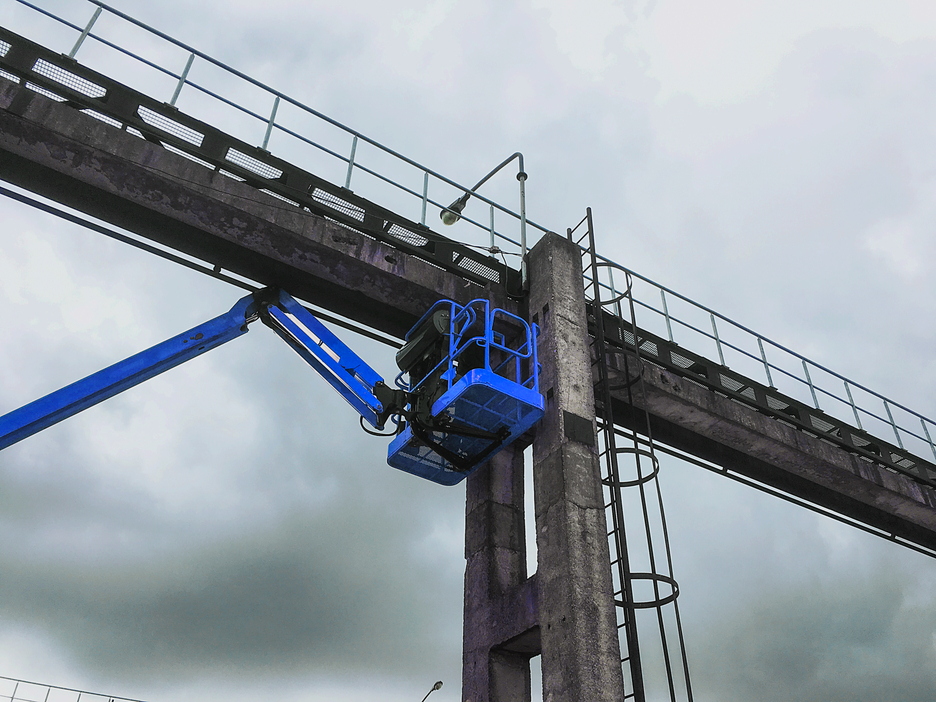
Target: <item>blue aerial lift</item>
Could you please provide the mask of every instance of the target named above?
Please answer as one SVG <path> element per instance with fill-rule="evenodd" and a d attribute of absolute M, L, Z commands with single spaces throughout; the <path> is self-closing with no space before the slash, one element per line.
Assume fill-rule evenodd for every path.
<path fill-rule="evenodd" d="M 389 446 L 388 463 L 394 467 L 444 485 L 455 485 L 486 460 L 530 429 L 544 414 L 544 400 L 538 389 L 537 327 L 481 298 L 464 305 L 441 299 L 411 329 L 395 359 L 400 371 L 392 387 L 313 315 L 283 290 L 266 288 L 240 299 L 229 312 L 0 417 L 0 450 L 146 380 L 246 333 L 249 324 L 259 319 L 283 339 L 342 395 L 359 414 L 363 429 L 365 421 L 381 433 L 390 421 L 394 438 Z"/>

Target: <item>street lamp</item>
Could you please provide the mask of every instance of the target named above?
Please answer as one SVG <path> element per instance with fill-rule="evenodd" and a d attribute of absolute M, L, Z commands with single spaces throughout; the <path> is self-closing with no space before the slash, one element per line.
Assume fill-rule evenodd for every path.
<path fill-rule="evenodd" d="M 524 289 L 526 288 L 526 225 L 525 202 L 525 182 L 528 177 L 524 169 L 523 155 L 518 151 L 509 157 L 485 176 L 473 187 L 440 212 L 440 217 L 444 225 L 452 225 L 458 221 L 470 197 L 478 188 L 509 163 L 515 159 L 519 160 L 519 171 L 516 177 L 520 184 L 520 209 L 521 231 L 521 283 Z"/>
<path fill-rule="evenodd" d="M 421 702 L 425 702 L 425 701 L 432 692 L 440 689 L 443 685 L 442 681 L 437 681 L 429 691 L 426 695 Z"/>

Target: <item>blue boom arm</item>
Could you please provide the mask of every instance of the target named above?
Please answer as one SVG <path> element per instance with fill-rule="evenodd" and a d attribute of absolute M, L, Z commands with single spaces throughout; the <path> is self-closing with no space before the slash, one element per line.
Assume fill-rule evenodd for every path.
<path fill-rule="evenodd" d="M 249 323 L 261 318 L 311 365 L 375 428 L 382 429 L 389 416 L 403 410 L 404 393 L 388 388 L 381 377 L 285 291 L 266 289 L 240 299 L 229 312 L 0 417 L 0 450 L 235 338 L 247 332 Z"/>
<path fill-rule="evenodd" d="M 281 289 L 274 303 L 263 305 L 261 309 L 261 321 L 272 329 L 305 360 L 370 424 L 378 429 L 382 429 L 390 415 L 404 410 L 405 396 L 403 392 L 390 389 L 379 375 L 307 310 Z"/>
<path fill-rule="evenodd" d="M 252 295 L 239 300 L 229 312 L 137 354 L 0 417 L 0 450 L 13 444 L 138 384 L 246 333 L 248 323 L 256 318 L 256 301 Z"/>
<path fill-rule="evenodd" d="M 407 343 L 396 358 L 401 370 L 411 378 L 405 389 L 391 389 L 373 369 L 285 291 L 267 288 L 240 299 L 229 312 L 0 417 L 0 450 L 247 332 L 250 323 L 260 318 L 303 358 L 372 426 L 381 431 L 391 417 L 396 417 L 397 431 L 388 456 L 389 465 L 439 483 L 451 485 L 462 480 L 477 466 L 526 432 L 543 414 L 543 396 L 538 392 L 535 327 L 504 311 L 491 309 L 487 300 L 476 300 L 463 307 L 447 299 L 435 305 L 407 336 Z M 515 346 L 507 346 L 505 334 L 493 330 L 507 321 L 522 331 Z"/>

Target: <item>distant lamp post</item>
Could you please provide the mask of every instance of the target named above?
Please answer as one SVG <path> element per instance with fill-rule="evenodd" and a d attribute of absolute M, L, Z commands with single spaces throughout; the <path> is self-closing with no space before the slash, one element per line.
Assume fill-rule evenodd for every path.
<path fill-rule="evenodd" d="M 470 197 L 477 189 L 514 159 L 519 159 L 519 171 L 516 177 L 520 184 L 520 209 L 521 231 L 521 279 L 524 290 L 526 286 L 526 253 L 527 249 L 526 240 L 525 185 L 528 176 L 524 170 L 523 155 L 519 151 L 509 157 L 485 176 L 472 188 L 441 211 L 440 217 L 444 225 L 452 225 L 458 221 Z"/>
<path fill-rule="evenodd" d="M 425 701 L 433 691 L 441 689 L 443 685 L 443 681 L 437 681 L 429 691 L 426 695 L 421 702 L 425 702 Z"/>

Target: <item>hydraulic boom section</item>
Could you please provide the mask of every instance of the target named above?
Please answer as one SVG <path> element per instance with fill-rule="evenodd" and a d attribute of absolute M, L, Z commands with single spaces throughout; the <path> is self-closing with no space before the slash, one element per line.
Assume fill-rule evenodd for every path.
<path fill-rule="evenodd" d="M 543 397 L 539 393 L 536 354 L 536 326 L 478 299 L 463 307 L 445 299 L 434 305 L 407 335 L 406 344 L 396 356 L 401 371 L 396 388 L 388 387 L 382 378 L 310 312 L 283 290 L 265 289 L 241 299 L 227 313 L 0 417 L 0 450 L 247 332 L 250 323 L 260 318 L 320 374 L 372 427 L 382 431 L 391 420 L 397 429 L 387 457 L 391 466 L 448 486 L 461 481 L 478 465 L 526 432 L 543 414 Z"/>

